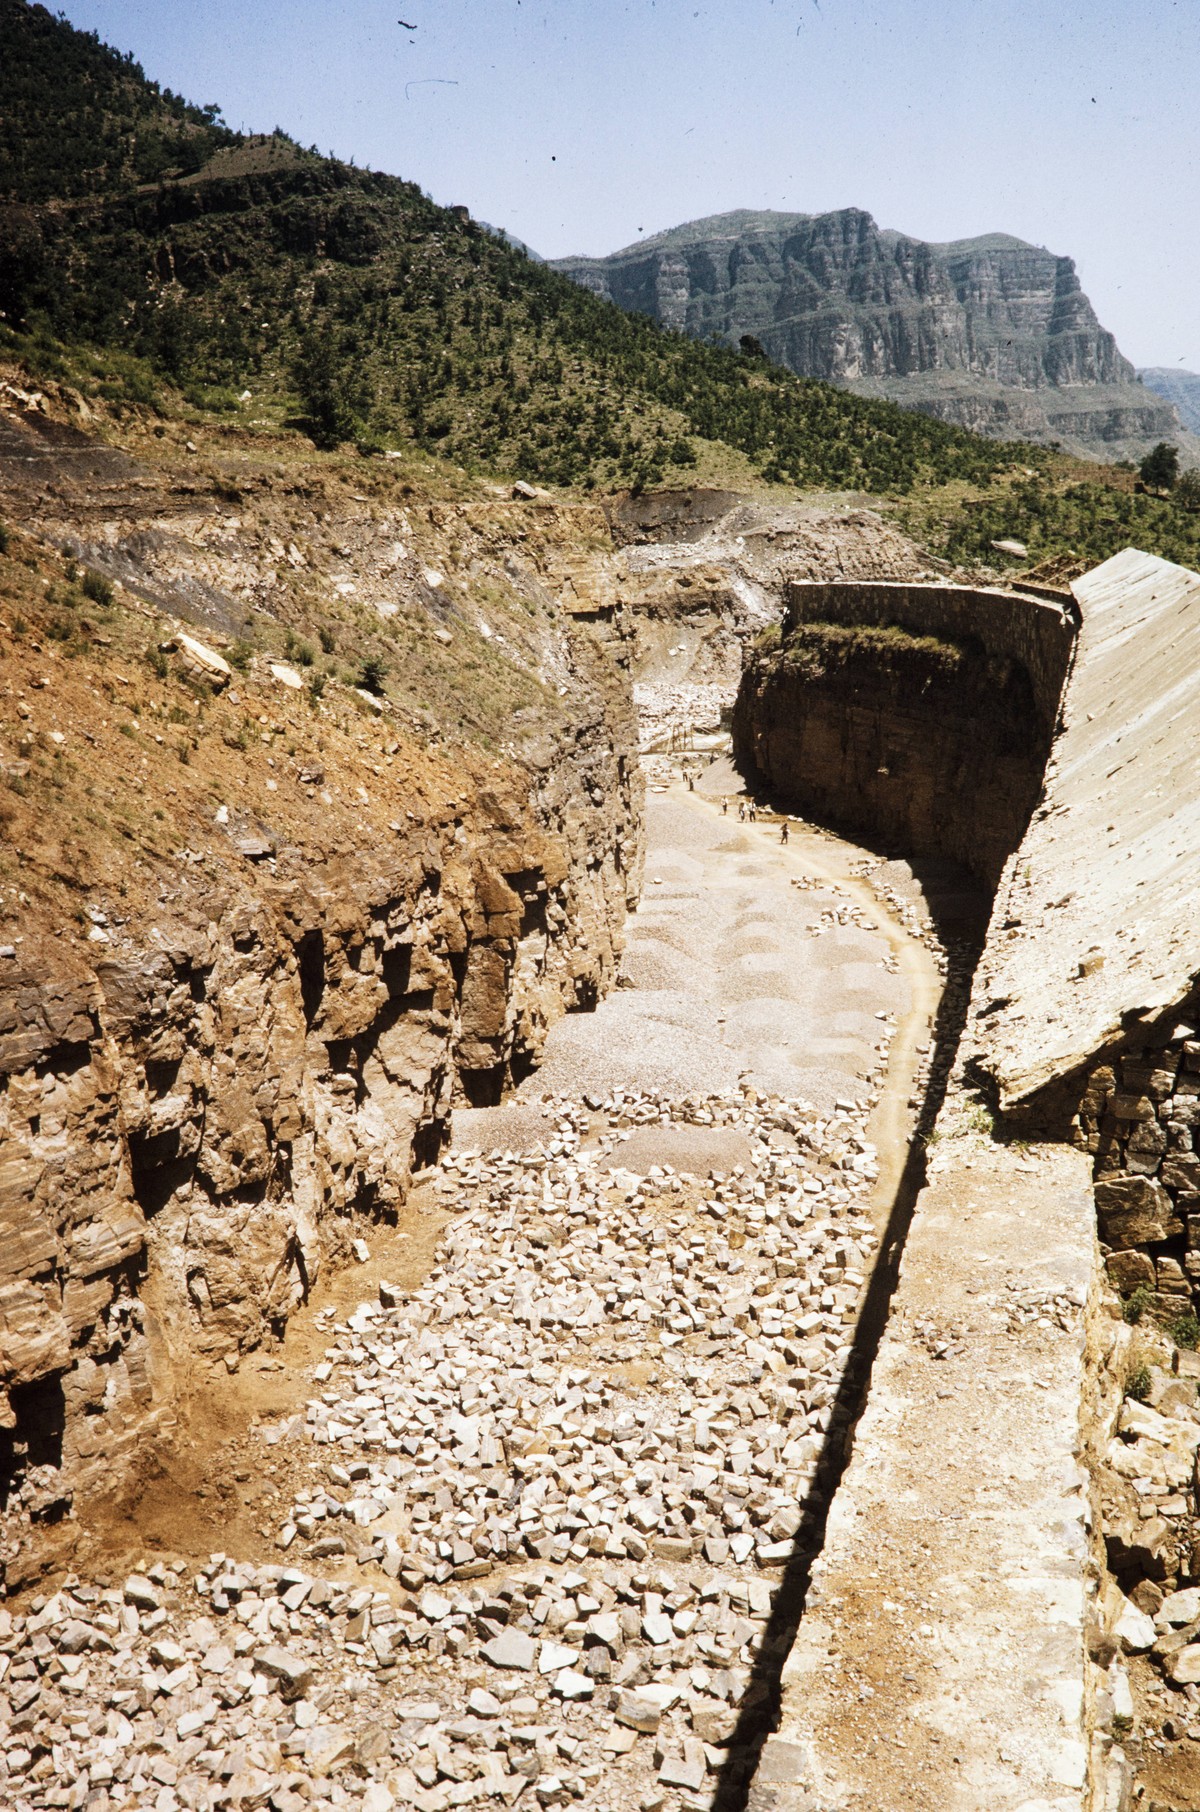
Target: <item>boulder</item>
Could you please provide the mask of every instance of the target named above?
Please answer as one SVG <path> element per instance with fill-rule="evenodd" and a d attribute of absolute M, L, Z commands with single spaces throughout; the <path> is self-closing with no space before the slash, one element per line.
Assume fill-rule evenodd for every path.
<path fill-rule="evenodd" d="M 233 670 L 221 655 L 189 635 L 181 633 L 175 639 L 175 646 L 179 654 L 181 664 L 186 672 L 193 677 L 203 679 L 219 691 L 233 679 Z"/>
<path fill-rule="evenodd" d="M 1155 1268 L 1153 1260 L 1144 1251 L 1129 1249 L 1110 1253 L 1106 1260 L 1106 1270 L 1110 1281 L 1121 1294 L 1128 1295 L 1141 1286 L 1153 1289 L 1155 1284 Z"/>
<path fill-rule="evenodd" d="M 281 1697 L 288 1703 L 304 1697 L 314 1677 L 312 1663 L 308 1658 L 277 1646 L 271 1646 L 258 1652 L 254 1657 L 254 1667 L 274 1680 Z"/>
<path fill-rule="evenodd" d="M 1165 1579 L 1170 1569 L 1173 1535 L 1172 1526 L 1160 1516 L 1143 1520 L 1124 1520 L 1105 1530 L 1105 1540 L 1109 1565 L 1116 1576 L 1122 1579 L 1134 1578 Z"/>
<path fill-rule="evenodd" d="M 1095 1184 L 1095 1196 L 1102 1236 L 1107 1244 L 1118 1250 L 1149 1243 L 1160 1242 L 1183 1233 L 1184 1227 L 1165 1188 L 1156 1180 L 1142 1175 L 1116 1175 L 1103 1177 Z"/>
<path fill-rule="evenodd" d="M 1168 1658 L 1166 1670 L 1170 1679 L 1177 1685 L 1200 1684 L 1200 1643 L 1192 1643 L 1180 1649 Z"/>
<path fill-rule="evenodd" d="M 1153 1646 L 1157 1634 L 1153 1619 L 1127 1600 L 1114 1626 L 1114 1633 L 1125 1653 L 1142 1653 Z"/>

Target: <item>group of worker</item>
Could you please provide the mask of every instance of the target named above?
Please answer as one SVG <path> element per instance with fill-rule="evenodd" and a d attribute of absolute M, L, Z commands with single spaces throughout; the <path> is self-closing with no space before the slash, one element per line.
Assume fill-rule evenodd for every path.
<path fill-rule="evenodd" d="M 739 823 L 748 821 L 752 823 L 757 822 L 757 803 L 752 799 L 748 801 L 738 800 L 738 819 Z M 786 818 L 781 821 L 779 842 L 783 845 L 787 845 L 789 840 L 789 825 Z M 727 816 L 729 803 L 728 797 L 722 797 L 722 816 Z"/>

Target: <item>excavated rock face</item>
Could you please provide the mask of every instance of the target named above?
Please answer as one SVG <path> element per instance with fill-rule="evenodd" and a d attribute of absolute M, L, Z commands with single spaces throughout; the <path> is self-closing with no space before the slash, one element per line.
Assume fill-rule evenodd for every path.
<path fill-rule="evenodd" d="M 565 1011 L 589 1007 L 612 985 L 641 875 L 641 780 L 623 643 L 558 614 L 556 591 L 604 587 L 596 511 L 582 524 L 549 508 L 405 501 L 412 541 L 395 553 L 396 506 L 319 469 L 257 491 L 250 460 L 232 531 L 211 504 L 177 506 L 159 472 L 115 454 L 77 474 L 59 458 L 93 444 L 67 431 L 38 435 L 60 463 L 30 471 L 28 422 L 16 420 L 12 464 L 0 460 L 0 515 L 16 529 L 0 571 L 0 1369 L 0 1551 L 10 1586 L 36 1565 L 38 1527 L 61 1518 L 73 1499 L 119 1483 L 201 1367 L 267 1340 L 372 1220 L 394 1216 L 417 1169 L 437 1157 L 454 1099 L 488 1104 L 537 1062 L 548 1027 Z M 389 653 L 398 682 L 375 698 L 310 645 L 299 673 L 281 660 L 261 598 L 272 594 L 290 634 L 324 628 L 346 659 Z M 162 604 L 191 615 L 240 665 L 200 678 Z M 81 595 L 78 549 L 110 550 L 117 592 Z M 299 494 L 316 500 L 312 538 L 278 519 Z M 367 607 L 344 603 L 351 565 L 379 598 Z M 255 649 L 220 636 L 256 613 Z M 334 608 L 318 613 L 311 591 L 333 579 Z"/>
<path fill-rule="evenodd" d="M 901 850 L 953 858 L 993 887 L 1024 830 L 1040 792 L 1072 630 L 1058 609 L 1035 600 L 942 587 L 819 584 L 791 586 L 782 631 L 762 637 L 747 662 L 734 714 L 734 746 L 739 759 L 799 807 L 848 828 L 873 834 Z"/>
<path fill-rule="evenodd" d="M 534 776 L 533 810 L 509 799 L 456 825 L 419 825 L 392 848 L 343 866 L 293 851 L 268 874 L 249 862 L 199 886 L 170 926 L 124 925 L 90 973 L 56 977 L 9 959 L 2 1012 L 0 1126 L 0 1369 L 7 1387 L 14 1460 L 61 1459 L 63 1490 L 99 1484 L 157 1420 L 153 1367 L 186 1354 L 232 1354 L 279 1328 L 332 1256 L 343 1253 L 361 1217 L 387 1215 L 403 1200 L 414 1165 L 436 1155 L 456 1091 L 485 1102 L 535 1061 L 548 1026 L 563 1010 L 590 1003 L 613 979 L 636 844 L 633 789 L 626 756 L 561 750 L 553 775 Z M 591 814 L 574 806 L 581 768 L 611 803 Z"/>

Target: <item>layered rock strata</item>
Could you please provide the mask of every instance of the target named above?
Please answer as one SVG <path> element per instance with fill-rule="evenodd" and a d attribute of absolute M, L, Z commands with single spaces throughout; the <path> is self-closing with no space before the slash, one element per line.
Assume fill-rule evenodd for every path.
<path fill-rule="evenodd" d="M 1059 606 L 1018 594 L 890 584 L 794 584 L 787 588 L 781 629 L 762 638 L 747 662 L 734 714 L 734 745 L 740 761 L 805 811 L 849 830 L 874 834 L 904 852 L 951 857 L 993 886 L 1022 835 L 1040 791 L 1074 630 Z"/>
<path fill-rule="evenodd" d="M 984 433 L 1065 443 L 1110 458 L 1181 431 L 1179 417 L 1167 398 L 1142 385 L 1082 291 L 1073 261 L 1000 233 L 939 245 L 880 228 L 867 212 L 853 208 L 818 216 L 741 211 L 692 222 L 605 257 L 559 259 L 554 265 L 585 288 L 679 330 L 736 345 L 751 335 L 771 358 L 797 372 L 890 399 Z"/>

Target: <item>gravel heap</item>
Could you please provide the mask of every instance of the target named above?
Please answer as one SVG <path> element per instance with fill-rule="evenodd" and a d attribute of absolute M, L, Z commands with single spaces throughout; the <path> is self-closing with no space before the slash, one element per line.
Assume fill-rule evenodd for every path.
<path fill-rule="evenodd" d="M 674 737 L 689 741 L 694 735 L 711 739 L 707 746 L 728 748 L 728 735 L 722 732 L 722 715 L 731 709 L 736 693 L 736 685 L 705 682 L 645 679 L 636 682 L 633 689 L 639 719 L 639 745 L 643 754 L 668 750 Z"/>
<path fill-rule="evenodd" d="M 763 1692 L 753 1673 L 782 1571 L 825 1478 L 822 1458 L 849 1349 L 874 1239 L 864 1201 L 876 1168 L 865 1134 L 866 1102 L 843 1101 L 833 1113 L 749 1091 L 675 1101 L 647 1095 L 548 1101 L 552 1137 L 535 1151 L 452 1154 L 439 1179 L 451 1220 L 432 1275 L 410 1294 L 388 1284 L 330 1331 L 306 1413 L 260 1429 L 264 1443 L 294 1453 L 292 1506 L 270 1565 L 215 1556 L 198 1570 L 159 1562 L 120 1582 L 75 1578 L 23 1617 L 0 1611 L 0 1802 L 14 1809 L 275 1807 L 445 1810 L 472 1803 L 676 1811 L 711 1806 L 739 1719 Z M 658 1164 L 637 1175 L 619 1163 L 635 1127 L 737 1126 L 750 1134 L 752 1163 L 702 1179 Z"/>

